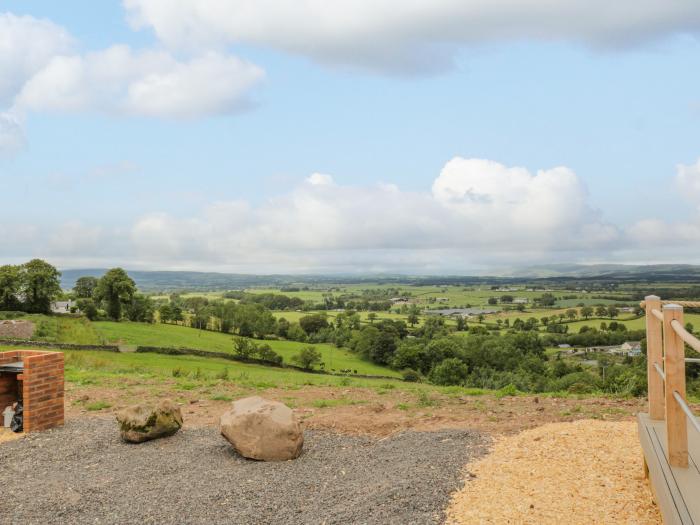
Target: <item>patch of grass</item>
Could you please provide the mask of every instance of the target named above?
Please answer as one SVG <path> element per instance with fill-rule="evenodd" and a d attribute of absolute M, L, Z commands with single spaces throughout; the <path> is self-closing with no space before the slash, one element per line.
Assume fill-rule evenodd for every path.
<path fill-rule="evenodd" d="M 217 401 L 232 401 L 233 397 L 227 394 L 220 393 L 216 393 L 212 394 L 209 398 L 212 400 Z"/>
<path fill-rule="evenodd" d="M 97 411 L 112 407 L 110 403 L 103 401 L 94 401 L 96 402 L 89 403 L 85 405 L 85 408 L 89 411 Z"/>
<path fill-rule="evenodd" d="M 496 391 L 494 394 L 497 398 L 502 398 L 508 396 L 514 396 L 518 395 L 519 391 L 517 389 L 513 384 L 510 384 Z"/>
<path fill-rule="evenodd" d="M 421 407 L 427 407 L 434 406 L 438 404 L 436 399 L 429 394 L 426 390 L 420 390 L 418 394 L 418 405 Z"/>
<path fill-rule="evenodd" d="M 406 411 L 410 408 L 408 404 L 402 403 L 400 403 L 396 405 L 396 408 L 399 410 Z"/>
<path fill-rule="evenodd" d="M 119 322 L 100 321 L 91 323 L 97 337 L 109 341 L 120 341 L 127 344 L 163 347 L 185 347 L 217 352 L 234 353 L 233 334 L 201 330 L 178 325 L 156 323 L 154 324 L 130 322 L 125 321 Z M 315 344 L 316 349 L 322 354 L 322 358 L 328 368 L 357 370 L 361 374 L 400 377 L 399 373 L 388 368 L 376 365 L 343 348 L 338 348 L 330 344 Z M 282 340 L 267 340 L 266 343 L 288 363 L 293 355 L 297 354 L 307 343 Z"/>

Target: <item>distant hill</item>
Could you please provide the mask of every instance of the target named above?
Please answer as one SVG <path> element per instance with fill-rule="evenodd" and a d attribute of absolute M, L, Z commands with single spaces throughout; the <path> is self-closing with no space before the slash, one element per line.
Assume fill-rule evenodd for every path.
<path fill-rule="evenodd" d="M 572 264 L 555 264 L 534 266 L 499 272 L 494 275 L 445 275 L 441 276 L 381 275 L 262 275 L 185 271 L 150 271 L 128 270 L 140 290 L 147 292 L 184 290 L 201 291 L 227 290 L 260 287 L 306 286 L 324 284 L 346 284 L 379 283 L 403 285 L 475 284 L 532 281 L 635 281 L 658 282 L 685 282 L 700 279 L 700 266 L 667 264 L 649 265 L 597 264 L 592 265 Z M 62 269 L 61 285 L 66 290 L 73 287 L 76 280 L 83 275 L 99 277 L 105 273 L 106 269 Z"/>
<path fill-rule="evenodd" d="M 577 264 L 554 264 L 526 267 L 501 275 L 504 277 L 537 278 L 614 278 L 625 279 L 634 278 L 664 280 L 677 280 L 680 276 L 685 280 L 700 277 L 700 265 L 678 264 L 636 265 L 612 264 L 593 264 L 589 265 Z"/>

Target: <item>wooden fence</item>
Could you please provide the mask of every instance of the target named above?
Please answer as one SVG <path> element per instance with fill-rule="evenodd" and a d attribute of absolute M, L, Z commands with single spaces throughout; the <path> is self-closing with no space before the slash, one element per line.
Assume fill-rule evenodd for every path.
<path fill-rule="evenodd" d="M 686 362 L 700 362 L 700 358 L 685 358 L 685 345 L 700 352 L 700 340 L 685 329 L 683 307 L 700 307 L 698 302 L 678 302 L 662 301 L 658 296 L 648 296 L 642 304 L 646 314 L 647 366 L 649 413 L 639 415 L 640 439 L 644 453 L 646 473 L 649 477 L 654 494 L 666 523 L 700 523 L 700 467 L 700 424 L 688 405 L 686 398 Z M 689 432 L 695 433 L 689 440 Z"/>

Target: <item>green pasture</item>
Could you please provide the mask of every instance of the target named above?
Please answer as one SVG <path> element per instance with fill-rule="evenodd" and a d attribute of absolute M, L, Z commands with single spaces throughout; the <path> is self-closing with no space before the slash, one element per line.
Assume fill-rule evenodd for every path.
<path fill-rule="evenodd" d="M 101 321 L 92 323 L 95 330 L 101 338 L 109 342 L 136 345 L 167 347 L 182 347 L 229 353 L 234 353 L 233 337 L 231 334 L 201 330 L 177 325 L 163 324 L 151 324 L 127 322 L 111 322 Z M 328 344 L 313 344 L 322 355 L 327 370 L 351 369 L 361 374 L 392 376 L 400 376 L 396 372 L 361 359 L 347 350 Z M 268 343 L 271 348 L 283 357 L 286 363 L 290 363 L 291 357 L 308 344 L 292 341 L 274 340 L 256 341 L 257 344 Z"/>

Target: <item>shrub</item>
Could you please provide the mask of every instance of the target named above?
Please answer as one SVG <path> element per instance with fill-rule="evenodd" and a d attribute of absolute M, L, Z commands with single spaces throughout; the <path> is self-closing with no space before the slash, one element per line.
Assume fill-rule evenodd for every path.
<path fill-rule="evenodd" d="M 422 378 L 421 374 L 418 372 L 414 370 L 410 369 L 407 369 L 402 371 L 402 377 L 404 381 L 409 382 L 420 382 Z"/>
<path fill-rule="evenodd" d="M 283 357 L 275 352 L 270 346 L 266 344 L 261 344 L 257 349 L 257 354 L 261 359 L 279 364 L 282 364 L 283 360 Z"/>
<path fill-rule="evenodd" d="M 321 364 L 322 356 L 320 352 L 313 346 L 307 346 L 291 358 L 292 362 L 307 370 L 311 370 L 315 366 Z"/>
<path fill-rule="evenodd" d="M 467 365 L 458 358 L 447 358 L 435 366 L 430 373 L 430 381 L 439 385 L 459 385 L 464 384 L 469 374 Z"/>

